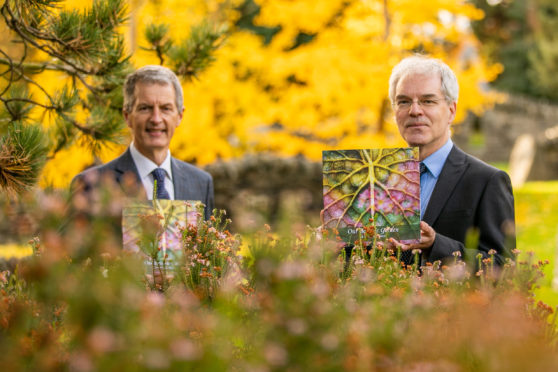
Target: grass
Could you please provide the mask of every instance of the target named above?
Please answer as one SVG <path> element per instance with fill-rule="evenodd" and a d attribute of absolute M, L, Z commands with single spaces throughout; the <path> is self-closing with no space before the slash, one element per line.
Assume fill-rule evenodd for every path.
<path fill-rule="evenodd" d="M 545 276 L 541 282 L 540 288 L 534 292 L 538 299 L 554 307 L 558 306 L 558 289 L 553 289 L 552 282 L 556 268 L 556 260 L 558 252 L 558 181 L 550 182 L 530 182 L 515 191 L 516 220 L 517 234 L 517 247 L 524 253 L 533 251 L 536 260 L 548 260 L 550 264 L 546 266 L 544 270 Z"/>

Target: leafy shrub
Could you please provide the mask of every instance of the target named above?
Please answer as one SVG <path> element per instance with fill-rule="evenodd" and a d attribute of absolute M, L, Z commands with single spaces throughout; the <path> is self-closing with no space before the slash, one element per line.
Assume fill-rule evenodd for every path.
<path fill-rule="evenodd" d="M 279 237 L 268 228 L 242 239 L 228 232 L 225 216 L 217 212 L 212 220 L 188 227 L 183 233 L 184 258 L 161 286 L 146 274 L 143 257 L 121 250 L 120 236 L 114 225 L 118 217 L 118 199 L 102 199 L 94 215 L 85 213 L 78 203 L 69 215 L 64 196 L 44 194 L 28 207 L 40 226 L 40 236 L 33 242 L 35 253 L 30 259 L 20 263 L 14 272 L 3 272 L 0 278 L 0 364 L 7 370 L 58 371 L 62 370 L 85 371 L 197 370 L 210 371 L 287 371 L 462 370 L 551 370 L 558 362 L 554 310 L 541 303 L 535 303 L 531 293 L 546 262 L 510 260 L 500 272 L 486 259 L 480 272 L 470 272 L 466 264 L 458 261 L 450 266 L 402 267 L 392 252 L 377 245 L 369 252 L 358 244 L 349 257 L 340 256 L 338 244 L 310 227 L 298 235 Z M 241 245 L 248 254 L 239 256 Z"/>

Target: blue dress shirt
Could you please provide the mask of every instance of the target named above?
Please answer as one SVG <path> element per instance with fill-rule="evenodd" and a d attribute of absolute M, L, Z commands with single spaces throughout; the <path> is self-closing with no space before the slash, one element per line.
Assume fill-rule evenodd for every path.
<path fill-rule="evenodd" d="M 426 171 L 420 175 L 420 187 L 421 185 L 420 193 L 421 209 L 420 216 L 422 221 L 426 209 L 435 186 L 447 158 L 453 146 L 451 139 L 447 139 L 449 140 L 439 149 L 422 161 L 426 167 Z"/>

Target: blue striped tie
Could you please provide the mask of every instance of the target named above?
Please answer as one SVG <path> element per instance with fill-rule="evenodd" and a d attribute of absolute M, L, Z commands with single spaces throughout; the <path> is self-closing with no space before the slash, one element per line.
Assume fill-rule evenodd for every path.
<path fill-rule="evenodd" d="M 156 183 L 156 195 L 157 199 L 170 199 L 170 198 L 169 194 L 165 188 L 165 170 L 161 168 L 157 168 L 152 171 L 152 174 L 154 178 L 157 182 Z"/>

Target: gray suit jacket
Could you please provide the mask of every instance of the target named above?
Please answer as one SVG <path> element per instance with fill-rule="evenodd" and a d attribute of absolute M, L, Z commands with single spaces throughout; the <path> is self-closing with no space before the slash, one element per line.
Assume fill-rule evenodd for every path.
<path fill-rule="evenodd" d="M 173 157 L 171 160 L 171 168 L 174 188 L 175 200 L 200 200 L 205 206 L 205 218 L 209 220 L 214 206 L 214 196 L 213 181 L 210 174 L 187 163 L 179 160 Z M 138 171 L 132 157 L 128 148 L 121 156 L 105 164 L 87 169 L 76 176 L 72 181 L 72 188 L 73 192 L 80 191 L 90 192 L 93 188 L 98 186 L 99 180 L 108 175 L 113 180 L 118 184 L 122 186 L 126 177 L 131 177 L 142 191 L 143 190 Z M 142 195 L 146 197 L 145 192 Z"/>
<path fill-rule="evenodd" d="M 453 260 L 453 252 L 470 253 L 474 255 L 480 252 L 485 257 L 489 257 L 488 253 L 491 249 L 496 251 L 495 259 L 497 264 L 503 264 L 506 257 L 511 257 L 511 250 L 515 248 L 515 236 L 513 232 L 514 214 L 514 201 L 510 179 L 506 173 L 483 162 L 465 153 L 454 145 L 446 161 L 432 194 L 423 218 L 436 232 L 436 237 L 433 246 L 423 254 L 423 260 L 430 262 L 438 260 Z M 477 246 L 465 246 L 467 236 L 474 228 L 479 233 Z"/>

